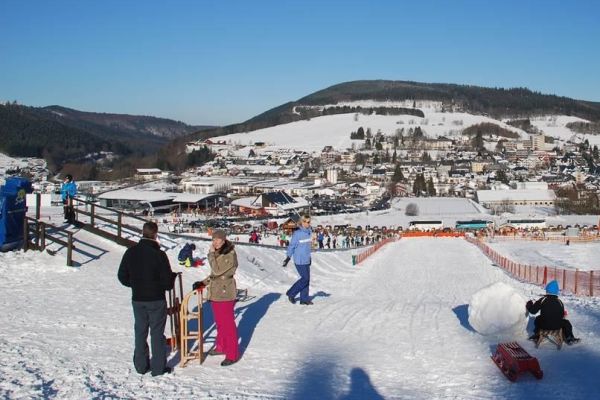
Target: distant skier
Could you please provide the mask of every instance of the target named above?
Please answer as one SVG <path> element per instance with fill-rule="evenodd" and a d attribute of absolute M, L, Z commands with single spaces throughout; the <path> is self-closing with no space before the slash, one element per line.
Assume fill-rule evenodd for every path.
<path fill-rule="evenodd" d="M 61 197 L 63 205 L 64 215 L 65 222 L 72 224 L 75 222 L 75 212 L 73 206 L 73 200 L 77 194 L 77 186 L 73 179 L 72 175 L 67 174 L 61 187 Z"/>
<path fill-rule="evenodd" d="M 322 231 L 319 231 L 317 235 L 317 240 L 319 249 L 323 249 L 324 247 L 324 235 Z"/>
<path fill-rule="evenodd" d="M 292 304 L 296 304 L 296 296 L 300 293 L 300 304 L 305 305 L 311 305 L 313 304 L 309 297 L 311 254 L 312 230 L 310 226 L 310 215 L 304 215 L 300 220 L 301 225 L 293 234 L 287 252 L 287 256 L 282 265 L 286 267 L 289 261 L 293 257 L 295 265 L 300 277 L 286 293 L 288 299 Z"/>
<path fill-rule="evenodd" d="M 580 339 L 574 337 L 571 322 L 565 318 L 566 314 L 563 302 L 558 298 L 559 290 L 559 285 L 557 281 L 553 280 L 546 285 L 546 294 L 534 303 L 531 299 L 527 302 L 526 307 L 527 311 L 532 314 L 541 313 L 535 318 L 534 327 L 534 333 L 529 339 L 534 341 L 538 340 L 540 330 L 555 330 L 562 329 L 563 336 L 566 343 L 570 345 L 579 341 Z"/>

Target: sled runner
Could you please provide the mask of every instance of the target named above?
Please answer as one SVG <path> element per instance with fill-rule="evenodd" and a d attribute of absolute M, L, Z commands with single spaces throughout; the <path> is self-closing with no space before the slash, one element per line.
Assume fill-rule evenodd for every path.
<path fill-rule="evenodd" d="M 245 302 L 253 299 L 257 296 L 249 296 L 248 293 L 248 289 L 237 289 L 236 297 L 235 301 L 238 302 Z"/>
<path fill-rule="evenodd" d="M 514 383 L 520 374 L 529 371 L 538 379 L 542 379 L 543 375 L 543 371 L 541 369 L 537 358 L 533 357 L 516 342 L 510 342 L 506 343 L 498 343 L 496 351 L 491 357 L 494 362 L 508 379 Z"/>
<path fill-rule="evenodd" d="M 172 336 L 167 338 L 167 343 L 173 351 L 177 349 L 180 339 L 181 334 L 180 329 L 180 310 L 183 297 L 182 275 L 179 271 L 176 276 L 173 288 L 168 291 L 168 304 L 167 313 Z M 177 289 L 179 289 L 179 293 L 177 293 Z"/>
<path fill-rule="evenodd" d="M 562 329 L 556 330 L 540 330 L 538 338 L 535 344 L 535 347 L 538 348 L 543 342 L 548 341 L 556 345 L 559 351 L 562 347 L 563 341 Z"/>

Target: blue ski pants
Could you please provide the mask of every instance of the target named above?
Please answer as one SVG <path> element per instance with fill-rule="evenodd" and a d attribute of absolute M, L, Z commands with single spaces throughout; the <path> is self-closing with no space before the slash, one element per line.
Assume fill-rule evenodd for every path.
<path fill-rule="evenodd" d="M 300 276 L 300 280 L 299 278 L 286 293 L 290 297 L 295 298 L 298 293 L 300 293 L 300 301 L 309 301 L 309 295 L 310 273 L 310 264 L 306 265 L 298 265 L 294 264 Z"/>

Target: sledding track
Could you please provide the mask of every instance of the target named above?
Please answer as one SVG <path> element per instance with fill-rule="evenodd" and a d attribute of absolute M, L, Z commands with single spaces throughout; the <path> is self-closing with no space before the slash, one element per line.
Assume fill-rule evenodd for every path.
<path fill-rule="evenodd" d="M 283 250 L 239 246 L 240 267 L 237 275 L 240 288 L 247 287 L 255 299 L 235 306 L 243 354 L 240 362 L 226 369 L 219 367 L 220 357 L 209 357 L 204 364 L 175 369 L 175 374 L 156 379 L 132 372 L 131 357 L 133 335 L 129 291 L 116 281 L 116 270 L 125 248 L 83 232 L 81 239 L 104 251 L 77 268 L 64 267 L 64 254 L 53 257 L 33 251 L 4 254 L 0 260 L 0 286 L 3 295 L 0 314 L 0 397 L 81 399 L 110 397 L 119 398 L 314 399 L 490 399 L 585 398 L 596 391 L 596 376 L 589 372 L 600 368 L 599 342 L 592 333 L 600 330 L 600 307 L 593 307 L 591 312 L 572 303 L 568 304 L 574 324 L 586 341 L 582 345 L 557 351 L 546 347 L 534 352 L 524 337 L 514 338 L 539 359 L 544 370 L 544 380 L 526 379 L 511 385 L 488 358 L 499 338 L 483 337 L 468 326 L 466 310 L 471 296 L 483 287 L 502 280 L 528 296 L 533 288 L 513 280 L 496 267 L 475 247 L 460 239 L 407 238 L 385 246 L 359 266 L 350 266 L 351 251 L 314 254 L 311 291 L 314 296 L 314 306 L 291 305 L 283 294 L 298 276 L 291 265 L 282 269 Z M 201 269 L 185 270 L 175 264 L 177 248 L 167 251 L 175 270 L 184 271 L 184 288 L 203 276 Z M 214 339 L 214 329 L 210 329 L 206 349 Z M 198 252 L 206 252 L 208 244 L 200 241 Z M 207 312 L 206 321 L 210 328 L 213 318 Z"/>

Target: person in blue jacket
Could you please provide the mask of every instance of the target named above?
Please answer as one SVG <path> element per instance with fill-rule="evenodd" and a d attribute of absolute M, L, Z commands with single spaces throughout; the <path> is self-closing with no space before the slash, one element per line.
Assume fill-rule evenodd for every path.
<path fill-rule="evenodd" d="M 77 194 L 77 186 L 73 179 L 72 175 L 67 174 L 61 187 L 61 196 L 63 205 L 65 222 L 71 223 L 71 224 L 75 222 L 75 215 L 72 198 L 73 200 Z"/>
<path fill-rule="evenodd" d="M 193 252 L 196 248 L 195 244 L 191 243 L 186 243 L 182 249 L 180 251 L 178 255 L 178 260 L 180 265 L 185 265 L 185 267 L 191 267 L 194 260 L 193 259 Z"/>
<path fill-rule="evenodd" d="M 293 232 L 287 251 L 287 256 L 283 263 L 284 268 L 293 256 L 294 263 L 298 272 L 300 277 L 286 293 L 290 302 L 296 304 L 296 296 L 300 293 L 300 304 L 305 305 L 311 305 L 313 304 L 309 297 L 310 272 L 312 239 L 312 230 L 310 226 L 310 216 L 305 215 L 300 218 L 300 227 Z"/>

